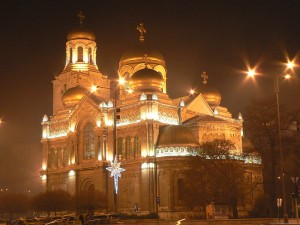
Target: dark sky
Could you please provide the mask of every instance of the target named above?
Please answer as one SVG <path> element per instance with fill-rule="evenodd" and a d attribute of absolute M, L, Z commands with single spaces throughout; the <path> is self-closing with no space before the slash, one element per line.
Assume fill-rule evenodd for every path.
<path fill-rule="evenodd" d="M 186 95 L 191 87 L 199 86 L 201 82 L 200 75 L 205 70 L 209 75 L 209 84 L 219 89 L 222 94 L 222 105 L 228 107 L 235 117 L 251 100 L 259 96 L 272 95 L 272 79 L 259 78 L 255 84 L 246 79 L 242 71 L 246 69 L 246 62 L 253 66 L 259 63 L 259 70 L 266 78 L 283 72 L 283 67 L 277 63 L 284 60 L 287 52 L 291 59 L 296 56 L 300 47 L 300 0 L 282 0 L 228 0 L 224 1 L 206 0 L 189 1 L 177 0 L 146 1 L 86 0 L 60 0 L 1 1 L 0 18 L 1 31 L 0 40 L 1 45 L 0 52 L 0 117 L 4 122 L 0 127 L 0 188 L 22 191 L 29 190 L 36 192 L 40 190 L 38 172 L 41 165 L 41 121 L 44 114 L 50 115 L 52 110 L 52 77 L 62 71 L 65 61 L 65 45 L 67 32 L 78 25 L 77 13 L 82 10 L 86 18 L 84 23 L 95 32 L 98 46 L 97 62 L 101 72 L 111 77 L 117 77 L 118 62 L 123 52 L 139 42 L 136 27 L 141 20 L 147 27 L 146 42 L 161 52 L 167 63 L 167 83 L 168 93 L 173 97 Z M 289 83 L 281 83 L 281 100 L 290 106 L 298 107 L 300 94 L 299 81 L 295 78 Z"/>

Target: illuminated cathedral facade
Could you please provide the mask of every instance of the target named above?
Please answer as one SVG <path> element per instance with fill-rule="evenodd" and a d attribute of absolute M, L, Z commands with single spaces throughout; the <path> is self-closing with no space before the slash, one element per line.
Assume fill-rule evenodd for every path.
<path fill-rule="evenodd" d="M 66 49 L 66 61 L 64 69 L 53 79 L 53 114 L 49 116 L 45 115 L 42 121 L 42 148 L 43 154 L 41 174 L 43 191 L 62 189 L 74 195 L 77 191 L 95 189 L 107 196 L 108 210 L 112 211 L 114 207 L 113 181 L 107 168 L 115 155 L 125 170 L 119 180 L 119 191 L 117 197 L 118 212 L 133 213 L 133 207 L 137 205 L 140 212 L 177 212 L 182 210 L 182 204 L 179 194 L 184 178 L 181 166 L 186 165 L 186 160 L 192 156 L 192 152 L 202 143 L 216 139 L 230 140 L 235 146 L 231 153 L 238 154 L 242 153 L 243 120 L 240 114 L 238 118 L 233 118 L 227 108 L 221 105 L 221 95 L 217 90 L 206 87 L 199 93 L 178 98 L 173 98 L 167 94 L 167 70 L 165 61 L 162 55 L 146 43 L 145 38 L 146 31 L 142 23 L 138 26 L 139 40 L 137 45 L 124 53 L 119 62 L 119 83 L 108 76 L 101 73 L 96 63 L 97 49 L 95 34 L 83 26 L 81 21 L 80 27 L 71 31 L 67 36 Z M 261 180 L 260 165 L 246 161 L 255 172 L 251 173 L 251 186 L 260 187 Z M 205 84 L 207 77 L 204 72 L 203 76 Z M 159 196 L 159 205 L 156 203 Z M 249 204 L 253 204 L 253 198 Z"/>

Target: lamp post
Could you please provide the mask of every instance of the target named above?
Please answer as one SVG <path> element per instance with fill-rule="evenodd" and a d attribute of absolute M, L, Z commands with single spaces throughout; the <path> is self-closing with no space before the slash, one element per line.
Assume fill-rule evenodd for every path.
<path fill-rule="evenodd" d="M 277 74 L 274 78 L 274 90 L 276 97 L 277 118 L 278 126 L 278 131 L 279 149 L 280 169 L 281 183 L 282 194 L 283 202 L 283 213 L 284 223 L 288 223 L 288 217 L 286 199 L 285 175 L 284 173 L 283 164 L 283 158 L 282 137 L 281 128 L 280 109 L 279 88 L 279 77 L 281 77 L 282 76 Z M 293 61 L 289 61 L 286 65 L 286 69 L 288 70 L 292 70 L 295 65 L 294 65 Z M 253 77 L 257 74 L 256 73 L 254 69 L 249 69 L 247 73 L 249 77 Z M 290 74 L 286 74 L 283 77 L 286 79 L 292 78 Z"/>
<path fill-rule="evenodd" d="M 278 80 L 279 75 L 276 75 L 274 82 L 274 89 L 276 96 L 277 113 L 278 127 L 279 146 L 280 156 L 280 173 L 282 177 L 281 181 L 281 185 L 283 197 L 283 211 L 284 209 L 283 215 L 284 219 L 284 223 L 288 223 L 288 218 L 286 201 L 285 180 L 285 176 L 283 168 L 283 154 L 282 143 L 281 126 L 280 111 L 279 92 L 279 84 Z"/>
<path fill-rule="evenodd" d="M 123 84 L 124 80 L 123 79 L 119 79 L 119 81 L 114 80 L 114 89 L 113 87 L 114 95 L 113 118 L 113 159 L 110 166 L 111 167 L 105 168 L 111 172 L 111 176 L 114 180 L 113 191 L 114 211 L 117 212 L 118 206 L 117 196 L 118 188 L 118 180 L 121 176 L 121 172 L 125 171 L 126 170 L 120 167 L 120 162 L 118 162 L 117 143 L 117 130 L 116 126 L 117 116 L 117 90 L 118 84 Z M 93 92 L 97 90 L 98 88 L 102 88 L 112 90 L 112 88 L 96 86 L 92 86 L 91 91 Z"/>

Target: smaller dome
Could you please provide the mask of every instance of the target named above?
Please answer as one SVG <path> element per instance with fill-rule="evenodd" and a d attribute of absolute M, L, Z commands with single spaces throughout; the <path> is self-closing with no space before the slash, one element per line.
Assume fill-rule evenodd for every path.
<path fill-rule="evenodd" d="M 180 146 L 189 147 L 197 147 L 200 145 L 199 144 L 191 130 L 187 127 L 183 125 L 168 125 L 170 126 L 163 127 L 160 131 L 157 142 L 157 147 L 182 147 Z"/>
<path fill-rule="evenodd" d="M 212 106 L 216 106 L 220 105 L 221 101 L 221 95 L 219 91 L 217 89 L 206 85 L 203 89 L 201 93 L 204 97 L 208 104 Z"/>
<path fill-rule="evenodd" d="M 68 41 L 78 39 L 84 39 L 94 41 L 96 40 L 96 37 L 94 33 L 90 30 L 84 27 L 79 27 L 72 30 L 68 33 L 67 38 Z"/>
<path fill-rule="evenodd" d="M 129 81 L 129 83 L 130 87 L 134 90 L 143 91 L 162 91 L 162 86 L 163 88 L 164 81 L 161 74 L 158 72 L 154 70 L 148 68 L 144 68 L 134 73 L 131 77 Z"/>
<path fill-rule="evenodd" d="M 66 107 L 72 107 L 79 103 L 79 102 L 82 98 L 87 92 L 88 91 L 84 88 L 80 86 L 76 86 L 71 88 L 66 91 L 65 92 L 62 97 L 63 103 L 65 106 Z"/>

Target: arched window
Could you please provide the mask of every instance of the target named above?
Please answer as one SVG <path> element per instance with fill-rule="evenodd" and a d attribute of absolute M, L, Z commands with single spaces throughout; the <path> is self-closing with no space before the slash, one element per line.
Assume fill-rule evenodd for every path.
<path fill-rule="evenodd" d="M 64 167 L 68 165 L 69 163 L 69 150 L 68 149 L 64 149 L 63 154 L 63 165 Z"/>
<path fill-rule="evenodd" d="M 62 151 L 63 150 L 59 149 L 57 151 L 57 167 L 60 168 L 64 165 L 63 164 Z"/>
<path fill-rule="evenodd" d="M 126 159 L 129 159 L 131 156 L 131 139 L 132 138 L 128 137 L 126 139 Z"/>
<path fill-rule="evenodd" d="M 137 136 L 135 136 L 134 141 L 134 158 L 139 158 L 141 153 L 141 147 L 140 138 Z"/>
<path fill-rule="evenodd" d="M 48 164 L 47 164 L 49 168 L 53 168 L 53 162 L 54 158 L 53 153 L 54 155 L 54 149 L 50 149 L 48 153 Z"/>
<path fill-rule="evenodd" d="M 78 57 L 77 61 L 79 62 L 83 62 L 83 47 L 78 47 L 77 52 Z"/>
<path fill-rule="evenodd" d="M 92 56 L 92 50 L 93 49 L 89 48 L 88 53 L 89 59 L 89 63 L 93 63 Z"/>
<path fill-rule="evenodd" d="M 123 139 L 121 136 L 118 140 L 118 146 L 117 144 L 119 158 L 122 159 L 124 159 L 125 155 L 123 145 Z"/>
<path fill-rule="evenodd" d="M 183 200 L 184 196 L 184 186 L 183 179 L 181 178 L 177 180 L 178 194 L 178 200 Z"/>
<path fill-rule="evenodd" d="M 93 124 L 91 123 L 87 123 L 84 128 L 83 132 L 83 136 L 84 152 L 84 159 L 90 159 L 95 157 L 94 144 L 94 135 Z"/>
<path fill-rule="evenodd" d="M 73 50 L 74 49 L 70 48 L 69 57 L 70 55 L 69 62 L 72 63 L 73 63 L 72 59 L 73 55 Z"/>

